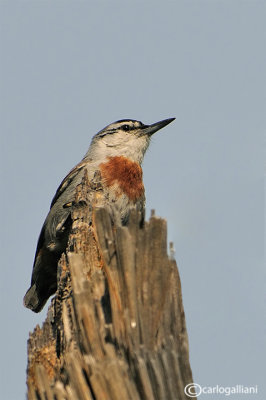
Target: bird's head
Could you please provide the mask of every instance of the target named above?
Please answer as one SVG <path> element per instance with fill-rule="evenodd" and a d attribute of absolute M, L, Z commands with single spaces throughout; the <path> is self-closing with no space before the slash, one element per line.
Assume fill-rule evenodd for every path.
<path fill-rule="evenodd" d="M 90 147 L 85 157 L 87 159 L 100 162 L 108 157 L 123 156 L 141 164 L 145 153 L 149 145 L 151 136 L 157 131 L 161 129 L 173 121 L 176 118 L 168 118 L 170 119 L 163 120 L 150 125 L 146 125 L 139 121 L 129 119 L 119 120 L 107 126 L 95 135 L 92 140 Z"/>

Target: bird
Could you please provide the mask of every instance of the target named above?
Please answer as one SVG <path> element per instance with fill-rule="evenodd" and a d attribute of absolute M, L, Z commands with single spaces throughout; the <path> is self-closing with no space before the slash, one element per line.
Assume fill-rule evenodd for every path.
<path fill-rule="evenodd" d="M 37 313 L 41 311 L 50 296 L 57 291 L 57 264 L 62 254 L 66 249 L 71 226 L 71 211 L 77 187 L 81 182 L 86 170 L 89 181 L 98 173 L 103 190 L 104 205 L 112 204 L 116 209 L 123 225 L 127 224 L 130 209 L 136 209 L 144 213 L 145 203 L 145 191 L 143 181 L 143 174 L 141 166 L 145 153 L 150 144 L 151 136 L 156 132 L 175 120 L 175 118 L 169 118 L 149 125 L 133 119 L 122 119 L 108 125 L 93 136 L 88 150 L 83 158 L 66 176 L 57 190 L 52 200 L 49 212 L 44 222 L 38 241 L 34 260 L 30 287 L 23 298 L 24 306 Z"/>

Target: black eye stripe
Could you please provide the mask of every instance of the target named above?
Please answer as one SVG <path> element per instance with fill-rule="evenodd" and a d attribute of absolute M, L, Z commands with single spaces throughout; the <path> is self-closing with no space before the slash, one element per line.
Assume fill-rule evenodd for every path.
<path fill-rule="evenodd" d="M 114 134 L 119 131 L 123 131 L 127 132 L 132 131 L 139 129 L 141 129 L 146 126 L 142 123 L 142 122 L 134 120 L 122 120 L 114 122 L 115 126 L 112 124 L 108 126 L 101 131 L 97 133 L 96 137 L 103 137 L 107 135 L 111 135 Z"/>
<path fill-rule="evenodd" d="M 108 131 L 102 132 L 104 133 L 100 136 L 104 136 L 108 134 L 112 134 L 116 132 L 118 130 L 114 128 L 111 128 L 113 129 L 109 129 Z"/>

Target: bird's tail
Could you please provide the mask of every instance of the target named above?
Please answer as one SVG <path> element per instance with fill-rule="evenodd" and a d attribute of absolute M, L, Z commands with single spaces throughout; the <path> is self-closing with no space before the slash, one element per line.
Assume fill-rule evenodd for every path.
<path fill-rule="evenodd" d="M 37 313 L 41 311 L 45 304 L 47 300 L 48 299 L 40 298 L 38 295 L 36 284 L 34 283 L 28 290 L 25 295 L 23 300 L 24 306 L 28 308 Z"/>

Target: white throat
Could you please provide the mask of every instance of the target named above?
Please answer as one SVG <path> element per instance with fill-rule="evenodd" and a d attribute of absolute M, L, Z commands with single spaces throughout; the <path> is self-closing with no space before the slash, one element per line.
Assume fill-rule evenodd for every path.
<path fill-rule="evenodd" d="M 137 136 L 130 134 L 126 135 L 123 133 L 119 134 L 111 135 L 106 135 L 96 139 L 98 140 L 93 140 L 84 158 L 89 159 L 93 162 L 99 162 L 99 164 L 107 159 L 108 157 L 123 156 L 131 160 L 140 164 L 142 163 L 145 153 L 149 145 L 150 139 L 146 135 L 142 136 Z"/>

